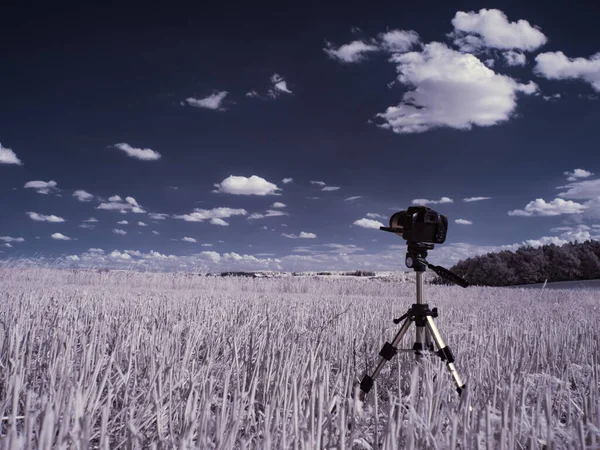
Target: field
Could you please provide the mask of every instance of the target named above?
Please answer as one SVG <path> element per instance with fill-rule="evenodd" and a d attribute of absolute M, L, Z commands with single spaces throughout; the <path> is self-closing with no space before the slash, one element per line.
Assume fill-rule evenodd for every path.
<path fill-rule="evenodd" d="M 52 448 L 130 448 L 415 449 L 529 449 L 600 449 L 600 300 L 597 291 L 537 290 L 425 286 L 426 301 L 440 310 L 437 326 L 456 357 L 456 365 L 469 386 L 466 394 L 459 398 L 444 364 L 435 357 L 424 358 L 417 366 L 411 353 L 400 353 L 388 363 L 364 403 L 358 402 L 357 386 L 367 367 L 370 373 L 384 342 L 392 339 L 399 327 L 391 322 L 414 302 L 414 284 L 381 280 L 296 278 L 259 279 L 211 278 L 188 274 L 0 269 L 0 447 L 13 449 Z M 415 335 L 412 327 L 402 346 L 411 347 Z"/>

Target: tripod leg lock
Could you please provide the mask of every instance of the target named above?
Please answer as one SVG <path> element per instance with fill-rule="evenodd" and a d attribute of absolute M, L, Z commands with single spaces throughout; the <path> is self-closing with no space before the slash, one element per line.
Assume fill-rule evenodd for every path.
<path fill-rule="evenodd" d="M 441 359 L 443 361 L 447 361 L 447 363 L 453 363 L 455 360 L 454 356 L 448 346 L 443 347 L 445 348 L 440 349 L 437 353 L 437 354 Z"/>
<path fill-rule="evenodd" d="M 397 348 L 388 342 L 386 342 L 383 347 L 379 353 L 379 355 L 388 361 L 394 356 L 397 354 Z"/>
<path fill-rule="evenodd" d="M 360 384 L 360 390 L 365 394 L 369 392 L 373 386 L 374 381 L 372 377 L 365 375 L 362 380 Z"/>

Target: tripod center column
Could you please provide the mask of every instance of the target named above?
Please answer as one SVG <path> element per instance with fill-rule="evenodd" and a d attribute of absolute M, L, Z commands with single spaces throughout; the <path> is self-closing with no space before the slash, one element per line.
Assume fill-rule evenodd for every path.
<path fill-rule="evenodd" d="M 416 303 L 418 304 L 422 304 L 424 303 L 423 298 L 424 275 L 424 271 L 416 271 Z"/>

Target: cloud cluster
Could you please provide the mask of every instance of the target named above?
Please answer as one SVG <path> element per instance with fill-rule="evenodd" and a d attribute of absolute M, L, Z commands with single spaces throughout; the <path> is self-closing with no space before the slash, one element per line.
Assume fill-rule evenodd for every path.
<path fill-rule="evenodd" d="M 411 204 L 417 205 L 421 205 L 423 206 L 429 204 L 440 204 L 453 203 L 453 199 L 452 199 L 448 197 L 443 197 L 439 200 L 418 199 L 414 199 Z"/>
<path fill-rule="evenodd" d="M 246 93 L 245 96 L 251 98 L 264 99 L 275 99 L 282 95 L 289 95 L 293 93 L 289 88 L 286 81 L 283 76 L 276 73 L 274 73 L 269 79 L 270 84 L 269 88 L 264 95 L 260 94 L 257 90 L 252 90 Z M 285 183 L 287 181 L 282 181 Z M 289 180 L 291 181 L 291 177 Z"/>
<path fill-rule="evenodd" d="M 34 189 L 38 193 L 46 195 L 60 191 L 57 187 L 57 183 L 55 181 L 51 180 L 47 182 L 41 181 L 35 180 L 37 181 L 33 181 L 27 182 L 23 187 L 29 189 Z"/>
<path fill-rule="evenodd" d="M 15 238 L 8 236 L 0 236 L 0 241 L 2 241 L 6 243 L 21 243 L 25 241 L 25 239 L 20 237 L 19 238 Z"/>
<path fill-rule="evenodd" d="M 362 61 L 367 53 L 379 51 L 380 49 L 379 45 L 368 44 L 360 40 L 356 40 L 348 44 L 344 44 L 337 48 L 330 42 L 326 42 L 326 47 L 323 49 L 325 53 L 333 59 L 337 60 L 344 63 L 354 63 Z"/>
<path fill-rule="evenodd" d="M 225 109 L 222 105 L 225 98 L 228 94 L 228 91 L 220 91 L 212 94 L 207 97 L 201 99 L 197 99 L 192 97 L 186 99 L 185 102 L 189 105 L 194 107 L 208 109 L 212 110 L 225 111 Z"/>
<path fill-rule="evenodd" d="M 136 148 L 126 143 L 117 143 L 113 147 L 123 151 L 129 156 L 136 159 L 150 161 L 157 160 L 161 158 L 161 154 L 151 149 Z"/>
<path fill-rule="evenodd" d="M 403 101 L 396 106 L 388 107 L 386 111 L 375 116 L 382 121 L 378 126 L 399 133 L 415 133 L 424 132 L 437 127 L 447 127 L 468 130 L 474 125 L 481 126 L 490 126 L 509 120 L 516 107 L 516 98 L 519 93 L 530 95 L 537 91 L 537 85 L 532 82 L 525 84 L 520 83 L 508 76 L 496 73 L 471 54 L 462 53 L 452 49 L 442 43 L 433 42 L 424 46 L 423 51 L 393 55 L 391 61 L 395 63 L 399 82 L 413 88 L 403 95 Z"/>
<path fill-rule="evenodd" d="M 361 218 L 363 219 L 356 220 L 353 224 L 362 228 L 375 229 L 379 230 L 379 228 L 384 226 L 384 224 L 380 222 L 373 219 Z"/>
<path fill-rule="evenodd" d="M 300 235 L 282 233 L 282 236 L 292 239 L 312 239 L 317 238 L 317 234 L 301 231 Z"/>
<path fill-rule="evenodd" d="M 467 198 L 464 198 L 463 201 L 466 202 L 473 202 L 487 200 L 492 198 L 490 197 L 471 197 Z"/>
<path fill-rule="evenodd" d="M 547 38 L 537 27 L 533 26 L 526 20 L 521 19 L 516 22 L 510 22 L 504 12 L 496 9 L 482 9 L 478 12 L 457 12 L 452 20 L 454 43 L 463 51 L 470 52 L 479 50 L 483 48 L 506 49 L 515 49 L 529 51 L 536 50 L 547 42 Z"/>
<path fill-rule="evenodd" d="M 110 196 L 107 202 L 103 202 L 95 209 L 114 211 L 118 211 L 124 214 L 128 212 L 139 213 L 144 213 L 146 212 L 138 203 L 133 197 L 129 196 L 124 200 L 118 195 Z"/>
<path fill-rule="evenodd" d="M 196 208 L 191 214 L 175 215 L 174 218 L 190 222 L 201 222 L 208 221 L 214 225 L 226 226 L 230 225 L 223 219 L 241 215 L 243 216 L 247 215 L 247 211 L 244 209 L 235 209 L 224 207 L 217 208 L 214 208 L 210 210 Z"/>
<path fill-rule="evenodd" d="M 57 240 L 72 240 L 70 237 L 66 236 L 61 233 L 55 233 L 51 235 L 51 238 Z"/>
<path fill-rule="evenodd" d="M 543 199 L 539 198 L 528 203 L 523 210 L 515 210 L 507 212 L 509 216 L 523 216 L 527 217 L 536 216 L 555 216 L 565 214 L 580 214 L 585 210 L 585 206 L 572 201 L 566 201 L 560 198 L 555 199 L 550 202 L 547 202 Z"/>
<path fill-rule="evenodd" d="M 26 213 L 32 220 L 41 222 L 60 223 L 65 222 L 65 219 L 62 218 L 55 215 L 45 215 L 39 214 L 35 212 L 28 212 Z"/>
<path fill-rule="evenodd" d="M 357 63 L 363 61 L 368 53 L 383 51 L 388 52 L 393 54 L 406 52 L 419 42 L 419 36 L 415 31 L 409 30 L 391 30 L 387 32 L 378 34 L 378 39 L 372 39 L 367 42 L 360 40 L 356 40 L 340 46 L 336 48 L 331 42 L 326 41 L 326 47 L 322 49 L 329 57 L 343 63 Z"/>
<path fill-rule="evenodd" d="M 555 80 L 574 79 L 580 79 L 590 84 L 596 92 L 600 92 L 600 53 L 596 53 L 589 58 L 569 58 L 561 51 L 542 53 L 535 57 L 536 65 L 534 69 L 535 73 L 542 77 Z"/>
<path fill-rule="evenodd" d="M 255 175 L 248 178 L 243 176 L 237 176 L 231 175 L 221 182 L 213 185 L 218 189 L 213 190 L 214 193 L 224 193 L 238 195 L 256 195 L 260 196 L 271 195 L 280 195 L 276 192 L 282 189 L 264 179 Z"/>
<path fill-rule="evenodd" d="M 94 197 L 93 195 L 89 193 L 84 190 L 78 190 L 74 191 L 73 196 L 77 198 L 80 202 L 84 202 L 91 201 Z"/>
<path fill-rule="evenodd" d="M 0 164 L 7 164 L 22 165 L 21 161 L 16 155 L 12 149 L 3 147 L 0 143 Z"/>
<path fill-rule="evenodd" d="M 575 181 L 581 178 L 587 178 L 593 175 L 593 173 L 588 171 L 584 169 L 576 169 L 572 172 L 566 171 L 563 173 L 568 177 L 567 180 L 570 181 Z"/>

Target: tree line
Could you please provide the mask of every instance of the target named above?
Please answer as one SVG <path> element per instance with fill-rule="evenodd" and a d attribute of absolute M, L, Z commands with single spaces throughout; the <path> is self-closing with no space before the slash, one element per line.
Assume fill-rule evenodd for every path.
<path fill-rule="evenodd" d="M 588 240 L 582 243 L 569 243 L 559 246 L 552 244 L 546 245 L 536 248 L 530 246 L 522 247 L 515 251 L 505 251 L 490 253 L 462 260 L 453 266 L 450 270 L 468 281 L 471 285 L 502 286 L 520 285 L 560 281 L 585 280 L 600 279 L 600 241 Z M 451 284 L 444 279 L 437 277 L 432 280 L 432 284 Z"/>

